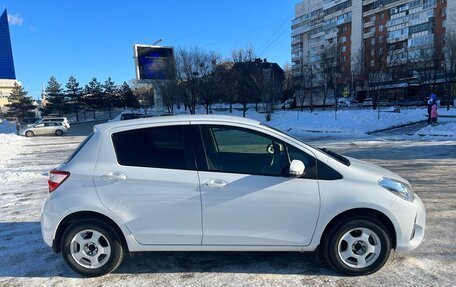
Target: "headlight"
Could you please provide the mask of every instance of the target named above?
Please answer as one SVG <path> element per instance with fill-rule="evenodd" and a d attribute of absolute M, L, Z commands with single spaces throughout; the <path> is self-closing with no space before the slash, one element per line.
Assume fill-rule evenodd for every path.
<path fill-rule="evenodd" d="M 413 202 L 415 196 L 413 191 L 410 186 L 402 182 L 389 178 L 382 178 L 378 183 L 380 186 L 408 201 Z"/>

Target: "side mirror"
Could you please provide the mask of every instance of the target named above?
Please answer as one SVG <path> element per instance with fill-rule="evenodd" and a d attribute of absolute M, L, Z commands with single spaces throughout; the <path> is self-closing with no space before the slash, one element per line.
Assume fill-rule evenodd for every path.
<path fill-rule="evenodd" d="M 303 162 L 299 160 L 293 160 L 290 166 L 289 173 L 290 177 L 300 177 L 304 174 L 305 168 L 305 166 Z"/>

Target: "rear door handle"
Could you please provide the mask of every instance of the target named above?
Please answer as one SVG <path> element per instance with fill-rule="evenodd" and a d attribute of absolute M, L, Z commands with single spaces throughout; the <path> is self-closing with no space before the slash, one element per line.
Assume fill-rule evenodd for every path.
<path fill-rule="evenodd" d="M 116 183 L 125 181 L 127 178 L 127 177 L 124 173 L 118 172 L 106 172 L 101 176 L 104 181 L 112 183 Z"/>
<path fill-rule="evenodd" d="M 205 186 L 212 189 L 223 189 L 227 187 L 229 185 L 228 182 L 225 181 L 220 179 L 211 179 L 203 182 L 204 186 Z"/>

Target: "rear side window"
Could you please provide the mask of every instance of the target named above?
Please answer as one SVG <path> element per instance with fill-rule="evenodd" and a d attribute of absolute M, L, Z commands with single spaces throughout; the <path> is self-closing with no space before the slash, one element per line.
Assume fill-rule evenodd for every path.
<path fill-rule="evenodd" d="M 189 165 L 189 160 L 186 156 L 184 139 L 182 126 L 167 126 L 163 127 L 159 127 L 131 130 L 112 134 L 112 139 L 118 163 L 125 166 L 129 166 L 172 169 L 188 169 Z"/>

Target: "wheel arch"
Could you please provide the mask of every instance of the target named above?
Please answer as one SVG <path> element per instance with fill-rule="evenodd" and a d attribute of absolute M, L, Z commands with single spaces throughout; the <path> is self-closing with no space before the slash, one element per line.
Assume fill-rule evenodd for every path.
<path fill-rule="evenodd" d="M 343 212 L 337 215 L 333 218 L 331 220 L 326 226 L 321 236 L 320 241 L 320 245 L 323 239 L 327 237 L 328 233 L 336 226 L 342 222 L 350 218 L 356 218 L 375 219 L 381 222 L 386 228 L 391 238 L 391 245 L 394 250 L 396 248 L 397 238 L 396 231 L 393 222 L 383 213 L 377 210 L 368 208 L 354 208 L 356 209 L 351 209 Z"/>
<path fill-rule="evenodd" d="M 118 224 L 111 219 L 105 215 L 96 212 L 90 211 L 80 211 L 68 215 L 60 222 L 56 231 L 55 236 L 53 240 L 52 245 L 53 250 L 57 253 L 61 251 L 61 247 L 60 245 L 62 237 L 65 231 L 69 226 L 75 222 L 82 220 L 89 220 L 91 219 L 101 221 L 107 224 L 112 227 L 119 237 L 121 241 L 122 247 L 124 248 L 125 252 L 129 252 L 128 245 L 124 234 Z"/>

